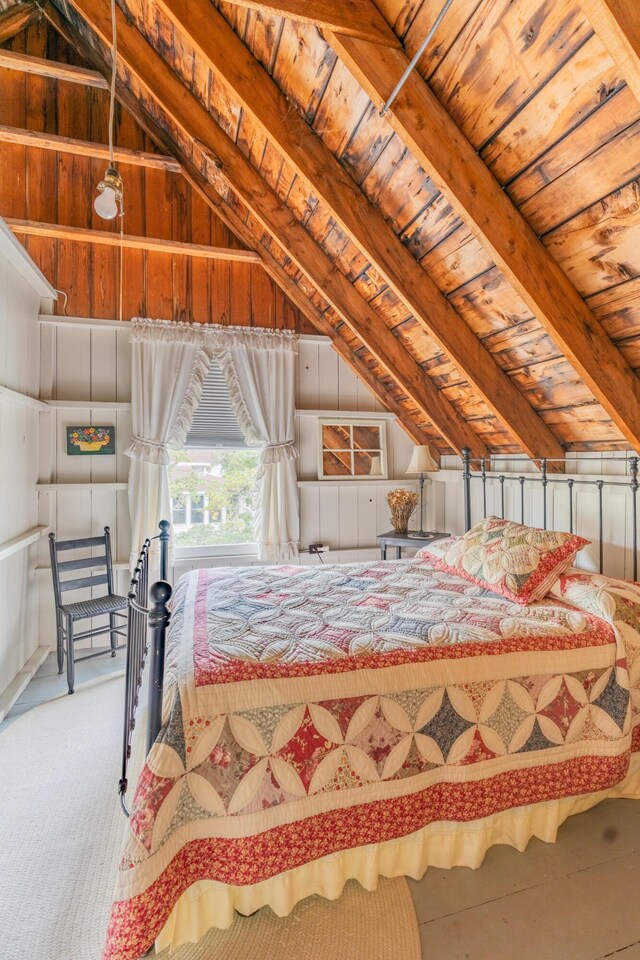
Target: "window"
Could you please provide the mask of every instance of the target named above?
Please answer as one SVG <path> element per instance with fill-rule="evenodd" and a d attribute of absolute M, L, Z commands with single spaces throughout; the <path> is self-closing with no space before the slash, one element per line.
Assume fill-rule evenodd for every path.
<path fill-rule="evenodd" d="M 364 478 L 387 479 L 385 421 L 357 420 L 349 421 L 336 418 L 331 420 L 323 419 L 319 421 L 319 444 L 318 475 L 320 479 L 349 479 Z"/>
<path fill-rule="evenodd" d="M 254 514 L 257 474 L 260 463 L 260 449 L 247 447 L 232 409 L 225 380 L 219 367 L 214 362 L 203 386 L 203 394 L 183 449 L 172 453 L 169 468 L 170 493 L 175 547 L 184 555 L 203 555 L 221 553 L 249 553 L 255 550 Z"/>
<path fill-rule="evenodd" d="M 205 494 L 198 494 L 191 497 L 191 525 L 203 524 L 205 523 Z M 206 499 L 208 502 L 208 496 Z"/>
<path fill-rule="evenodd" d="M 187 521 L 187 505 L 185 500 L 177 497 L 171 500 L 171 505 L 172 523 L 175 530 L 186 525 Z"/>

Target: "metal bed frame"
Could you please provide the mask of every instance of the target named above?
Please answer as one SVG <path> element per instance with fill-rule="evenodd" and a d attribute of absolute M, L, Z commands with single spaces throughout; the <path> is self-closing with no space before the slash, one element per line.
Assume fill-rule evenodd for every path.
<path fill-rule="evenodd" d="M 464 495 L 464 522 L 465 532 L 472 527 L 471 506 L 471 485 L 474 480 L 481 481 L 483 492 L 483 517 L 487 517 L 487 481 L 498 480 L 501 488 L 501 517 L 505 519 L 505 480 L 516 481 L 520 484 L 520 522 L 525 523 L 525 483 L 541 484 L 543 493 L 543 528 L 547 530 L 547 488 L 549 484 L 566 485 L 568 490 L 569 516 L 569 532 L 574 533 L 574 511 L 573 494 L 574 486 L 584 485 L 598 488 L 599 551 L 599 572 L 603 574 L 604 556 L 604 502 L 603 491 L 605 487 L 624 487 L 632 491 L 633 581 L 638 579 L 638 521 L 637 496 L 639 485 L 639 458 L 635 456 L 620 458 L 583 457 L 580 462 L 592 460 L 599 462 L 607 461 L 629 465 L 629 479 L 618 478 L 590 480 L 563 477 L 557 474 L 549 475 L 548 466 L 551 462 L 565 463 L 564 459 L 540 459 L 540 474 L 520 475 L 513 473 L 489 474 L 487 468 L 491 469 L 491 460 L 487 458 L 472 458 L 469 449 L 465 448 L 462 452 Z M 513 458 L 508 463 L 531 463 L 530 458 Z"/>
<path fill-rule="evenodd" d="M 172 586 L 167 582 L 168 570 L 168 552 L 170 537 L 168 520 L 159 523 L 160 533 L 154 537 L 145 540 L 136 563 L 127 596 L 128 606 L 127 649 L 125 683 L 125 701 L 121 776 L 118 787 L 122 809 L 128 817 L 129 811 L 125 797 L 128 785 L 127 775 L 133 734 L 135 727 L 135 712 L 138 704 L 144 669 L 149 649 L 149 631 L 151 631 L 151 669 L 149 681 L 147 730 L 145 756 L 149 752 L 161 728 L 166 632 L 170 618 L 169 603 L 172 593 Z M 160 548 L 160 580 L 148 587 L 151 543 L 158 540 Z M 150 597 L 153 606 L 148 606 Z"/>
<path fill-rule="evenodd" d="M 122 758 L 122 773 L 119 785 L 121 806 L 128 817 L 129 813 L 126 801 L 128 763 L 131 755 L 131 744 L 144 667 L 151 646 L 151 666 L 149 682 L 146 754 L 150 751 L 161 729 L 166 633 L 170 620 L 169 603 L 173 589 L 167 581 L 170 522 L 160 521 L 160 534 L 144 542 L 133 574 L 128 595 L 128 620 L 125 707 Z M 525 523 L 525 484 L 541 484 L 543 492 L 543 527 L 547 529 L 547 489 L 549 484 L 563 484 L 568 487 L 570 532 L 574 532 L 573 486 L 584 485 L 595 487 L 599 494 L 599 567 L 602 574 L 604 560 L 603 543 L 604 487 L 626 487 L 632 495 L 633 579 L 638 580 L 638 522 L 637 497 L 639 486 L 639 458 L 635 456 L 624 458 L 604 458 L 629 465 L 629 478 L 587 480 L 563 477 L 556 474 L 549 475 L 548 465 L 556 460 L 540 459 L 540 474 L 492 473 L 490 459 L 474 459 L 466 448 L 462 455 L 464 494 L 464 528 L 470 530 L 472 523 L 472 481 L 482 482 L 483 492 L 483 515 L 487 517 L 487 482 L 497 480 L 501 488 L 501 516 L 505 517 L 505 481 L 517 481 L 520 486 L 520 522 Z M 160 541 L 160 580 L 149 586 L 149 567 L 151 542 Z M 514 458 L 510 463 L 533 462 L 527 458 Z M 602 464 L 603 458 L 586 458 L 596 460 Z"/>

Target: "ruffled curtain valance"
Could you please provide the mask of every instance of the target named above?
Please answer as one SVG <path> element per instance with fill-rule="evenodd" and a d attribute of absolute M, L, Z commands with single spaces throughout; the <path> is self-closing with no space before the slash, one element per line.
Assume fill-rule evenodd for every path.
<path fill-rule="evenodd" d="M 232 346 L 243 345 L 249 347 L 268 349 L 291 349 L 296 355 L 299 336 L 293 331 L 277 331 L 261 328 L 204 323 L 157 320 L 146 318 L 132 318 L 132 342 L 144 340 L 191 344 L 201 346 L 210 357 Z"/>
<path fill-rule="evenodd" d="M 260 559 L 283 561 L 298 557 L 299 523 L 295 463 L 297 455 L 294 438 L 295 410 L 295 360 L 298 338 L 294 332 L 164 321 L 137 318 L 132 321 L 132 401 L 133 439 L 125 453 L 132 459 L 129 483 L 133 560 L 144 539 L 170 511 L 168 473 L 169 451 L 182 448 L 202 393 L 202 387 L 213 357 L 219 363 L 226 380 L 232 405 L 247 445 L 262 445 L 256 530 Z"/>

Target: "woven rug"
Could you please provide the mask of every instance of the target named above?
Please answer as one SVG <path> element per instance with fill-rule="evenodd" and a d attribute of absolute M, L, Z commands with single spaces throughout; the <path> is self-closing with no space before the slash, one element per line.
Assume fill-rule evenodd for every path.
<path fill-rule="evenodd" d="M 0 769 L 3 775 L 0 796 L 0 932 L 0 940 L 10 947 L 10 960 L 100 960 L 122 841 L 126 825 L 116 794 L 119 773 L 123 676 L 113 675 L 78 687 L 73 697 L 64 694 L 31 710 L 0 732 Z M 238 916 L 228 931 L 213 930 L 199 943 L 161 954 L 162 960 L 301 960 L 421 960 L 419 933 L 410 894 L 405 879 L 382 880 L 376 893 L 367 893 L 354 881 L 335 902 L 312 897 L 299 904 L 289 917 L 280 920 L 267 908 L 248 918 Z M 134 777 L 141 766 L 144 724 L 139 721 L 132 768 Z"/>

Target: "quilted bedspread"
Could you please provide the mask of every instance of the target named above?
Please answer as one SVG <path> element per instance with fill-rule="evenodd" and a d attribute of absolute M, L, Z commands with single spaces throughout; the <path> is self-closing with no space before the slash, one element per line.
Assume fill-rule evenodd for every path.
<path fill-rule="evenodd" d="M 151 945 L 181 894 L 198 880 L 211 879 L 232 885 L 250 885 L 331 853 L 409 835 L 436 821 L 470 821 L 513 807 L 606 789 L 625 778 L 640 717 L 640 589 L 634 584 L 579 572 L 565 575 L 546 599 L 525 608 L 469 582 L 431 568 L 428 558 L 336 566 L 205 569 L 186 574 L 176 587 L 167 658 L 164 725 L 137 784 L 104 960 L 137 960 Z"/>

